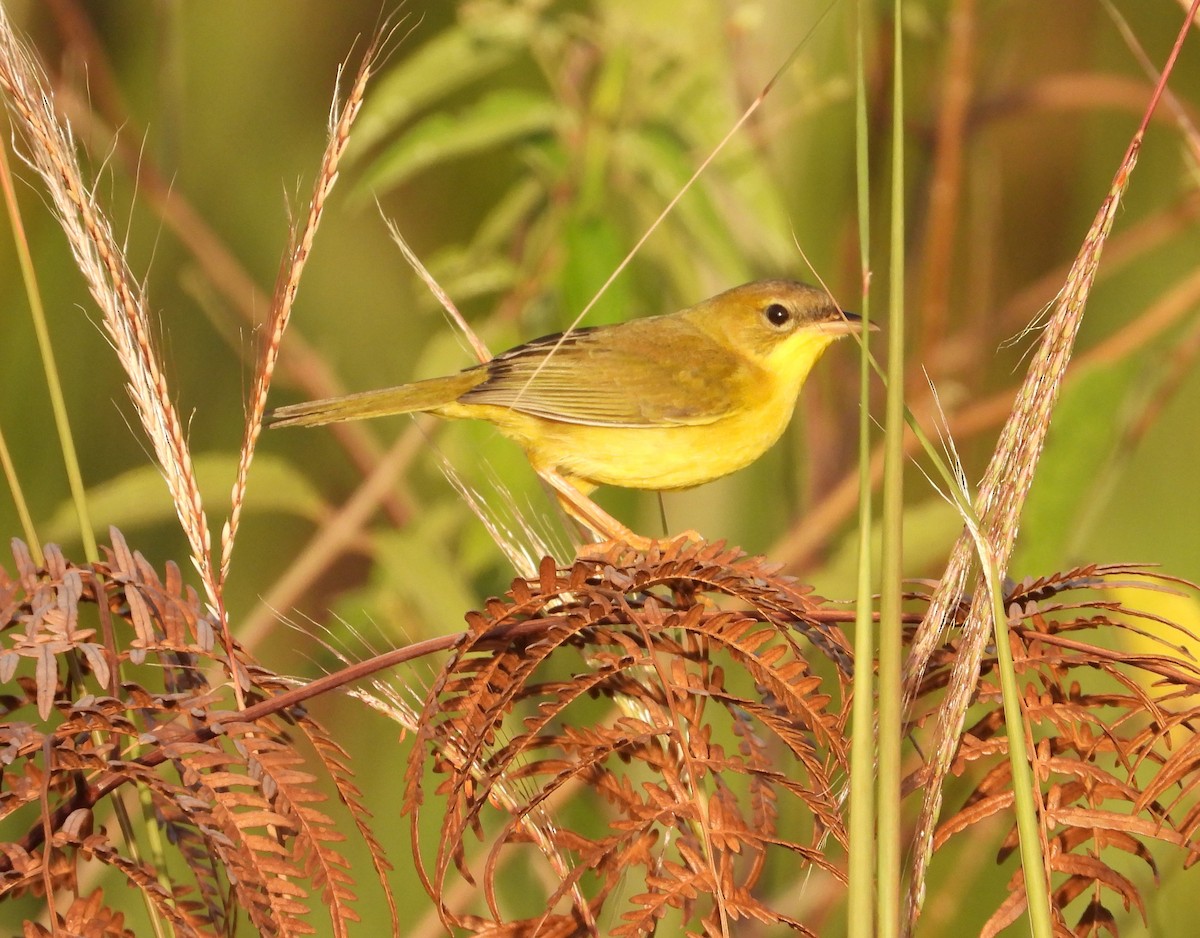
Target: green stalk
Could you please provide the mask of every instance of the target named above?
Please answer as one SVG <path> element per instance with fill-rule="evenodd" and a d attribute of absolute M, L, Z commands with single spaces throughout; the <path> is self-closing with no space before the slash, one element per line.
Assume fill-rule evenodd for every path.
<path fill-rule="evenodd" d="M 872 488 L 869 469 L 871 421 L 868 410 L 872 364 L 868 344 L 863 341 L 860 358 L 858 574 L 856 593 L 855 654 L 856 668 L 853 693 L 849 827 L 848 938 L 874 938 L 874 841 L 875 829 L 874 782 L 875 751 L 874 730 L 874 661 L 876 640 L 873 619 L 871 545 L 872 519 Z M 856 49 L 856 165 L 860 259 L 864 285 L 860 314 L 863 320 L 863 336 L 869 335 L 870 321 L 868 279 L 870 268 L 869 145 L 866 103 L 864 37 L 868 22 L 867 4 L 859 0 Z"/>
<path fill-rule="evenodd" d="M 77 515 L 84 554 L 90 563 L 99 563 L 100 556 L 88 508 L 86 495 L 55 358 L 34 267 L 13 186 L 6 148 L 0 146 L 0 188 L 3 192 L 44 370 L 70 490 Z M 149 790 L 139 784 L 139 796 L 145 822 L 143 828 L 152 845 L 155 867 L 159 871 L 159 880 L 169 885 L 161 836 L 153 817 Z M 113 802 L 118 825 L 135 861 L 139 860 L 138 842 L 130 815 L 123 801 L 116 797 Z M 166 938 L 163 923 L 148 896 L 142 892 L 154 934 L 160 938 Z M 77 664 L 72 658 L 71 667 L 80 686 L 84 683 Z M 39 564 L 41 551 L 35 540 L 30 540 L 31 549 L 36 549 Z M 5 447 L 2 457 L 8 471 L 9 462 Z M 32 531 L 31 519 L 27 528 L 27 538 Z M 92 736 L 99 742 L 98 734 Z"/>
<path fill-rule="evenodd" d="M 889 268 L 888 381 L 885 415 L 885 457 L 882 493 L 882 525 L 879 678 L 879 800 L 877 878 L 877 935 L 881 938 L 895 938 L 899 935 L 902 870 L 900 815 L 902 699 L 902 576 L 903 492 L 905 404 L 903 399 L 905 262 L 904 241 L 904 129 L 902 0 L 893 0 L 894 53 L 891 158 L 891 216 Z"/>
<path fill-rule="evenodd" d="M 1052 938 L 1053 928 L 1050 912 L 1051 904 L 1042 851 L 1042 840 L 1038 809 L 1034 801 L 1035 781 L 1031 768 L 1026 741 L 1026 726 L 1010 643 L 999 568 L 991 556 L 982 557 L 985 544 L 977 543 L 986 575 L 986 581 L 993 606 L 992 612 L 998 667 L 1007 732 L 1008 750 L 1014 798 L 1014 808 L 1017 827 L 1031 935 L 1035 938 Z"/>
<path fill-rule="evenodd" d="M 6 148 L 0 146 L 0 187 L 3 191 L 17 254 L 30 306 L 30 310 L 45 373 L 56 426 L 69 484 L 79 521 L 81 542 L 88 561 L 94 563 L 100 559 L 86 500 L 86 494 L 71 431 L 64 398 L 33 264 L 15 196 Z"/>
<path fill-rule="evenodd" d="M 2 430 L 0 430 L 0 462 L 9 486 L 24 534 L 24 538 L 35 564 L 41 566 L 44 560 L 39 540 L 12 461 Z"/>

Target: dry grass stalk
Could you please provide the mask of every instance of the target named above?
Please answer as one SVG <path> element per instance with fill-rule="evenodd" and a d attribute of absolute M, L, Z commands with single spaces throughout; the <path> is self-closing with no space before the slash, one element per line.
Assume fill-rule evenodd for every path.
<path fill-rule="evenodd" d="M 314 191 L 303 228 L 292 232 L 291 243 L 281 266 L 272 301 L 269 326 L 256 370 L 246 418 L 237 474 L 232 490 L 230 515 L 222 530 L 220 567 L 218 585 L 223 585 L 227 576 L 243 507 L 249 470 L 261 431 L 268 393 L 279 357 L 282 338 L 288 324 L 302 273 L 309 256 L 327 199 L 337 180 L 339 165 L 348 145 L 352 126 L 362 106 L 367 83 L 379 58 L 381 47 L 391 35 L 391 30 L 386 28 L 375 35 L 366 50 L 345 104 L 338 108 L 336 90 L 330 116 L 330 138 L 321 162 Z"/>
<path fill-rule="evenodd" d="M 493 355 L 459 310 L 451 297 L 436 279 L 409 244 L 396 224 L 389 219 L 386 223 L 392 239 L 414 271 L 426 285 L 469 344 L 477 359 L 482 364 L 491 361 Z"/>
<path fill-rule="evenodd" d="M 1137 156 L 1137 146 L 1131 146 L 1111 189 L 1095 219 L 1049 322 L 984 478 L 976 506 L 992 556 L 987 559 L 1004 571 L 1016 536 L 1020 513 L 1032 480 L 1103 247 Z M 940 715 L 935 751 L 929 755 L 933 768 L 926 792 L 916 838 L 917 847 L 910 904 L 914 919 L 919 910 L 924 876 L 932 851 L 932 835 L 941 805 L 941 786 L 959 741 L 967 707 L 975 692 L 983 649 L 991 635 L 991 601 L 986 582 L 979 576 L 966 622 L 951 684 Z M 955 545 L 948 565 L 912 645 L 906 678 L 906 697 L 910 699 L 961 602 L 970 576 L 977 573 L 975 540 L 966 531 Z"/>
<path fill-rule="evenodd" d="M 183 425 L 173 404 L 157 350 L 142 289 L 135 279 L 92 190 L 84 185 L 70 126 L 59 120 L 41 68 L 14 33 L 6 14 L 0 7 L 0 87 L 5 92 L 11 114 L 28 150 L 22 157 L 42 177 L 77 264 L 102 314 L 103 326 L 126 373 L 130 397 L 164 475 L 213 614 L 221 624 L 228 650 L 232 648 L 220 587 L 213 564 L 211 538 Z"/>

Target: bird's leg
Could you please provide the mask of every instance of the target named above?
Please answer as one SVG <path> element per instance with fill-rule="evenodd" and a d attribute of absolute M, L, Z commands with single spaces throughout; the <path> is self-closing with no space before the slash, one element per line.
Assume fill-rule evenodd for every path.
<path fill-rule="evenodd" d="M 564 511 L 590 531 L 607 541 L 627 545 L 639 551 L 648 551 L 654 540 L 637 534 L 602 509 L 577 487 L 553 469 L 542 469 L 539 474 L 554 490 Z M 591 545 L 588 550 L 593 550 L 603 545 Z"/>
<path fill-rule="evenodd" d="M 564 511 L 578 523 L 601 539 L 596 543 L 584 546 L 579 552 L 580 558 L 595 558 L 607 556 L 614 547 L 628 547 L 646 554 L 659 541 L 637 534 L 605 511 L 589 498 L 587 491 L 552 469 L 540 469 L 539 474 L 554 490 Z M 689 530 L 677 536 L 665 538 L 663 542 L 689 541 L 702 544 L 705 539 L 697 531 Z"/>

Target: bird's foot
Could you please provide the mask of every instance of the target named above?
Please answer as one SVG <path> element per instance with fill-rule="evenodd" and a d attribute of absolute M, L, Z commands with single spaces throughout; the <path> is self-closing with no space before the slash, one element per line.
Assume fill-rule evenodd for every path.
<path fill-rule="evenodd" d="M 626 528 L 614 536 L 604 540 L 582 546 L 577 550 L 576 559 L 614 563 L 619 562 L 623 554 L 631 550 L 644 555 L 656 550 L 661 554 L 674 547 L 679 549 L 689 543 L 703 543 L 704 537 L 694 530 L 688 530 L 676 535 L 660 539 L 650 538 L 639 535 Z"/>

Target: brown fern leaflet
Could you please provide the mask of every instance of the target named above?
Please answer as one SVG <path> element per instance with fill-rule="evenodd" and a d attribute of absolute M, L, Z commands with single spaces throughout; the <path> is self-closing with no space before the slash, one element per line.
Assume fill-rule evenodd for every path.
<path fill-rule="evenodd" d="M 1056 926 L 1066 935 L 1118 934 L 1118 908 L 1145 913 L 1140 887 L 1129 871 L 1140 864 L 1154 881 L 1160 873 L 1150 844 L 1157 841 L 1180 850 L 1184 868 L 1200 859 L 1200 755 L 1195 731 L 1200 720 L 1200 666 L 1166 636 L 1195 640 L 1180 626 L 1124 606 L 1105 592 L 1121 585 L 1151 590 L 1186 584 L 1132 565 L 1093 565 L 1011 586 L 1007 597 L 1008 625 L 1032 750 L 1044 840 L 1043 852 L 1051 879 Z M 1010 819 L 1013 795 L 1002 709 L 994 655 L 985 659 L 974 714 L 961 739 L 953 771 L 976 780 L 962 807 L 943 819 L 935 842 L 938 850 L 954 837 L 998 815 Z M 981 932 L 990 937 L 1017 920 L 1026 907 L 1022 873 L 1018 866 L 1009 884 L 1009 895 Z M 942 688 L 955 651 L 953 644 L 942 650 L 924 682 L 927 696 Z M 1017 833 L 1013 826 L 1000 845 L 997 860 L 1003 863 L 1017 848 Z M 1121 648 L 1121 637 L 1136 634 L 1151 651 L 1135 654 Z M 923 771 L 909 777 L 910 790 L 923 784 Z M 1161 627 L 1155 631 L 1142 627 L 1152 619 Z"/>
<path fill-rule="evenodd" d="M 326 797 L 314 787 L 313 758 L 327 772 L 377 860 L 381 882 L 387 865 L 373 840 L 341 750 L 300 708 L 250 722 L 231 709 L 227 683 L 208 676 L 229 674 L 214 640 L 213 620 L 172 564 L 163 578 L 114 531 L 105 564 L 74 565 L 50 547 L 43 568 L 36 567 L 22 544 L 14 544 L 15 577 L 0 567 L 0 681 L 6 689 L 0 726 L 0 819 L 26 833 L 3 844 L 0 860 L 0 900 L 31 892 L 77 896 L 59 927 L 82 936 L 132 935 L 119 914 L 108 911 L 101 890 L 80 894 L 79 868 L 82 861 L 99 861 L 137 889 L 180 936 L 229 933 L 236 914 L 244 914 L 262 935 L 310 934 L 308 889 L 318 890 L 336 935 L 344 935 L 356 917 L 346 862 L 335 846 L 346 837 L 316 804 Z M 118 832 L 101 827 L 102 801 L 130 793 L 134 784 L 148 801 L 135 854 Z M 243 658 L 250 699 L 271 698 L 286 688 L 284 682 Z M 161 829 L 172 852 L 169 879 L 163 881 L 145 832 L 150 825 Z M 298 750 L 283 721 L 312 744 L 312 751 Z"/>

